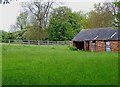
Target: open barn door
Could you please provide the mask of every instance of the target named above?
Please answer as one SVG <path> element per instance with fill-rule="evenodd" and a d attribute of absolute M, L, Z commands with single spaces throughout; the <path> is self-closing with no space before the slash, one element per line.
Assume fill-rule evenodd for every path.
<path fill-rule="evenodd" d="M 96 41 L 92 41 L 92 51 L 96 51 Z"/>
<path fill-rule="evenodd" d="M 79 42 L 75 42 L 74 40 L 74 44 L 78 49 L 83 50 L 84 50 L 84 42 L 83 41 Z"/>

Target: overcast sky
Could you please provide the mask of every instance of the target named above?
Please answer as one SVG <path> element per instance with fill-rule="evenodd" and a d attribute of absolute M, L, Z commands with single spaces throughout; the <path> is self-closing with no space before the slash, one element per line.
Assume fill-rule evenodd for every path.
<path fill-rule="evenodd" d="M 21 9 L 20 2 L 22 1 L 26 1 L 24 0 L 19 0 L 15 1 L 16 0 L 12 1 L 11 0 L 10 4 L 4 5 L 0 4 L 0 29 L 7 31 L 9 31 L 10 27 L 10 25 L 14 25 L 16 21 L 16 18 L 19 14 L 22 8 Z M 85 12 L 92 10 L 90 9 L 94 9 L 93 8 L 94 3 L 102 2 L 106 2 L 104 1 L 109 2 L 107 1 L 111 2 L 113 0 L 62 0 L 64 3 L 64 5 L 69 7 L 74 11 L 87 11 Z"/>

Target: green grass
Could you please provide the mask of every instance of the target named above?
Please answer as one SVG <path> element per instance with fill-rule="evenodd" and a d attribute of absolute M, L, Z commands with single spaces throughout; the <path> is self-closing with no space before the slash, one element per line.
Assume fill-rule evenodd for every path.
<path fill-rule="evenodd" d="M 2 79 L 2 84 L 5 85 L 114 85 L 118 84 L 118 53 L 95 52 L 73 51 L 71 50 L 66 46 L 30 46 L 10 45 L 3 45 L 3 55 L 2 63 L 3 68 Z"/>

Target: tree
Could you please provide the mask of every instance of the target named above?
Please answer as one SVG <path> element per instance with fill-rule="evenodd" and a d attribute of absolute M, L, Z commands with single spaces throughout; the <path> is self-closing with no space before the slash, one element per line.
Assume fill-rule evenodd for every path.
<path fill-rule="evenodd" d="M 6 32 L 2 30 L 1 32 L 2 36 L 2 39 L 3 41 L 6 40 L 7 36 L 7 32 Z"/>
<path fill-rule="evenodd" d="M 27 22 L 28 12 L 26 10 L 25 12 L 21 12 L 17 18 L 17 23 L 16 23 L 18 28 L 21 30 L 25 28 L 27 26 Z"/>
<path fill-rule="evenodd" d="M 24 40 L 25 38 L 23 36 L 24 33 L 28 31 L 25 29 L 21 30 L 15 32 L 15 36 L 17 40 Z"/>
<path fill-rule="evenodd" d="M 74 36 L 75 35 L 80 31 L 80 23 L 79 14 L 77 13 L 73 13 L 71 9 L 67 7 L 63 6 L 64 7 L 59 7 L 54 9 L 51 16 L 49 24 L 47 30 L 48 28 L 48 32 L 49 40 L 56 40 L 54 41 L 61 40 L 71 40 Z"/>
<path fill-rule="evenodd" d="M 114 9 L 113 9 L 108 6 L 111 6 L 105 3 L 102 4 L 100 3 L 94 5 L 94 10 L 92 10 L 88 13 L 87 18 L 87 23 L 86 21 L 87 25 L 89 23 L 88 29 L 89 28 L 93 28 L 108 27 L 112 27 L 113 25 L 114 16 L 113 15 Z"/>
<path fill-rule="evenodd" d="M 120 29 L 120 1 L 118 2 L 114 2 L 115 5 L 117 10 L 116 11 L 116 15 L 115 22 L 115 26 L 118 28 L 116 29 Z"/>
<path fill-rule="evenodd" d="M 45 31 L 45 30 L 38 29 L 40 28 L 36 25 L 31 25 L 33 26 L 27 26 L 26 29 L 27 31 L 22 34 L 22 36 L 24 39 L 31 40 L 40 40 L 48 36 L 47 35 Z"/>
<path fill-rule="evenodd" d="M 35 0 L 33 1 L 28 3 L 27 1 L 27 3 L 23 3 L 22 5 L 25 10 L 31 14 L 36 22 L 35 22 L 39 27 L 39 29 L 45 29 L 47 25 L 49 19 L 50 13 L 53 7 L 53 4 L 56 2 L 53 0 L 41 0 L 37 1 L 39 0 Z"/>
<path fill-rule="evenodd" d="M 11 32 L 6 32 L 2 30 L 1 33 L 2 31 L 2 41 L 4 42 L 8 42 L 9 39 L 14 40 L 15 38 L 15 33 Z"/>
<path fill-rule="evenodd" d="M 80 11 L 79 13 L 80 17 L 80 25 L 81 25 L 80 29 L 86 29 L 91 28 L 91 23 L 88 19 L 88 14 L 90 13 L 85 13 Z"/>
<path fill-rule="evenodd" d="M 53 6 L 53 5 L 55 2 L 55 0 L 38 0 L 40 1 L 36 0 L 33 0 L 33 1 L 25 3 L 25 2 L 22 3 L 22 7 L 23 7 L 26 13 L 28 13 L 28 17 L 27 22 L 29 22 L 29 24 L 23 28 L 27 29 L 26 30 L 22 36 L 24 37 L 22 38 L 31 39 L 37 39 L 35 40 L 46 38 L 47 34 L 46 36 L 46 27 L 47 27 L 50 16 Z M 22 30 L 23 27 L 20 22 L 19 24 Z M 26 24 L 21 23 L 24 25 Z M 27 17 L 24 15 L 23 15 L 23 16 Z M 21 21 L 21 16 L 20 19 Z"/>
<path fill-rule="evenodd" d="M 9 32 L 16 32 L 18 29 L 17 25 L 11 25 L 10 28 Z"/>

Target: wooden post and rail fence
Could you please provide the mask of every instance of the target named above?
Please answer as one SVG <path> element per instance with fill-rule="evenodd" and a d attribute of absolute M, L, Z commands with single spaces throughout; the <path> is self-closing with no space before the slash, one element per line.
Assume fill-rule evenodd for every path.
<path fill-rule="evenodd" d="M 10 40 L 0 41 L 0 43 L 16 44 L 20 44 L 27 45 L 69 45 L 73 42 L 71 41 L 50 41 L 36 40 L 12 40 L 8 39 Z"/>

